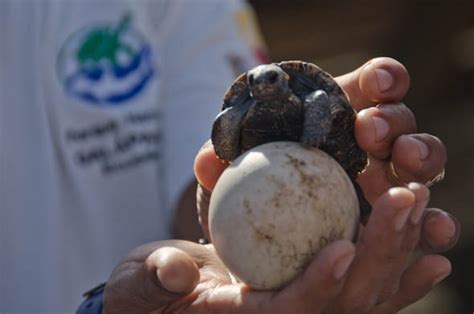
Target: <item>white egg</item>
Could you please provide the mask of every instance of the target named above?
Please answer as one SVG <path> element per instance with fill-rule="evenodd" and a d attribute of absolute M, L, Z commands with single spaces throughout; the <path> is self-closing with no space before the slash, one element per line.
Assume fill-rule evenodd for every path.
<path fill-rule="evenodd" d="M 357 234 L 359 218 L 359 205 L 353 185 L 342 167 L 331 157 L 321 150 L 307 147 L 295 142 L 272 142 L 253 148 L 239 157 L 227 168 L 219 179 L 211 196 L 209 212 L 209 220 L 211 239 L 219 256 L 234 275 L 255 289 L 263 290 L 280 288 L 288 283 L 301 272 L 319 250 L 331 242 L 340 239 L 353 240 Z"/>

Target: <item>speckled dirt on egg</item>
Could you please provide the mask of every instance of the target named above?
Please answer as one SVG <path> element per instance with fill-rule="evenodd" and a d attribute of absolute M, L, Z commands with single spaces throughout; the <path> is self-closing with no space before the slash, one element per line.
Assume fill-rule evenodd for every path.
<path fill-rule="evenodd" d="M 303 270 L 314 254 L 330 242 L 340 239 L 353 239 L 357 233 L 359 214 L 359 206 L 354 188 L 347 174 L 335 160 L 323 151 L 294 142 L 272 142 L 253 148 L 236 159 L 222 175 L 212 194 L 209 213 L 209 218 L 211 237 L 217 252 L 224 262 L 237 277 L 255 289 L 277 289 L 285 285 Z"/>

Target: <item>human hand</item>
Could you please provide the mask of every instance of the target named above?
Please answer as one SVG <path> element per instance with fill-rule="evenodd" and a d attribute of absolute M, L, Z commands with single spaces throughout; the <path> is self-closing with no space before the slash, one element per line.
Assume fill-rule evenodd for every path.
<path fill-rule="evenodd" d="M 405 268 L 408 256 L 418 244 L 433 251 L 440 251 L 448 248 L 456 242 L 457 235 L 456 223 L 440 210 L 424 210 L 429 198 L 429 191 L 422 184 L 411 184 L 406 188 L 392 188 L 384 192 L 376 190 L 378 186 L 361 184 L 365 192 L 372 195 L 373 212 L 356 245 L 346 241 L 337 241 L 329 245 L 321 251 L 302 274 L 280 292 L 258 292 L 232 280 L 227 271 L 215 254 L 212 247 L 181 241 L 169 241 L 149 244 L 136 249 L 115 269 L 107 285 L 104 298 L 104 309 L 106 313 L 158 313 L 179 311 L 193 313 L 223 312 L 254 313 L 392 313 L 420 298 L 431 289 L 432 285 L 450 273 L 450 262 L 440 255 L 426 255 Z M 196 161 L 196 174 L 202 185 L 211 190 L 226 166 L 216 159 L 212 146 L 207 145 L 198 155 Z M 356 93 L 351 93 L 351 88 L 363 85 L 363 70 L 338 79 L 354 101 Z M 397 62 L 383 58 L 381 65 L 401 67 Z M 201 218 L 208 218 L 205 209 L 201 214 Z M 392 186 L 391 178 L 387 176 L 388 187 Z M 397 75 L 393 82 L 399 83 L 401 78 Z M 418 171 L 410 171 L 409 175 L 419 175 Z M 209 196 L 201 188 L 200 196 Z M 359 143 L 360 133 L 356 130 Z M 365 93 L 361 87 L 359 93 Z M 431 243 L 430 247 L 422 244 Z M 207 200 L 203 197 L 201 203 Z"/>
<path fill-rule="evenodd" d="M 107 283 L 103 301 L 103 309 L 106 314 L 119 313 L 263 313 L 321 313 L 342 288 L 346 278 L 347 270 L 354 258 L 354 244 L 345 240 L 337 241 L 324 248 L 310 264 L 304 273 L 281 291 L 254 291 L 233 279 L 214 251 L 212 245 L 202 245 L 185 241 L 173 240 L 147 244 L 135 249 L 116 267 Z"/>
<path fill-rule="evenodd" d="M 441 141 L 435 137 L 427 134 L 416 134 L 416 123 L 413 113 L 403 104 L 398 102 L 405 96 L 409 86 L 409 76 L 403 65 L 390 58 L 378 58 L 372 60 L 357 70 L 335 79 L 348 94 L 355 109 L 360 110 L 355 127 L 355 134 L 358 144 L 369 153 L 370 165 L 358 180 L 367 198 L 374 206 L 374 211 L 383 211 L 388 215 L 383 218 L 375 218 L 379 215 L 374 213 L 368 225 L 361 230 L 361 237 L 357 243 L 357 256 L 344 289 L 338 297 L 338 312 L 343 313 L 349 308 L 366 312 L 377 304 L 378 308 L 388 312 L 397 310 L 417 300 L 430 290 L 432 283 L 449 273 L 450 265 L 448 260 L 438 255 L 425 255 L 405 270 L 407 256 L 418 246 L 428 253 L 445 251 L 455 244 L 459 235 L 459 226 L 455 219 L 439 209 L 425 209 L 429 196 L 428 190 L 420 184 L 410 184 L 409 189 L 393 188 L 403 182 L 427 182 L 441 172 L 446 161 L 446 150 Z M 201 188 L 198 194 L 201 222 L 207 235 L 207 203 L 209 195 L 205 190 L 212 190 L 218 178 L 227 165 L 217 159 L 211 145 L 207 143 L 199 153 L 196 159 L 195 167 L 197 178 L 205 189 Z M 406 200 L 415 199 L 419 202 L 411 209 L 404 208 L 399 214 L 404 219 L 410 216 L 408 226 L 384 246 L 393 250 L 389 251 L 379 246 L 381 234 L 386 234 L 387 229 L 381 228 L 389 223 L 374 222 L 395 219 L 387 214 L 390 210 L 384 209 L 391 202 L 397 203 L 390 193 L 401 193 Z M 396 176 L 390 167 L 392 161 Z M 380 202 L 388 204 L 375 206 Z M 384 104 L 375 106 L 378 102 Z"/>
<path fill-rule="evenodd" d="M 353 107 L 358 111 L 355 127 L 355 137 L 360 147 L 368 152 L 369 158 L 369 167 L 358 177 L 358 181 L 364 191 L 365 196 L 371 203 L 379 196 L 390 188 L 405 183 L 414 182 L 427 183 L 443 171 L 447 158 L 446 149 L 443 143 L 435 136 L 424 133 L 416 133 L 417 129 L 415 117 L 408 107 L 400 102 L 406 94 L 410 86 L 410 77 L 404 66 L 392 58 L 377 58 L 371 60 L 355 71 L 336 78 L 336 80 L 349 96 Z M 423 215 L 422 225 L 422 233 L 420 245 L 425 252 L 443 252 L 454 246 L 459 237 L 460 228 L 456 218 L 439 209 L 426 209 L 416 214 Z"/>
<path fill-rule="evenodd" d="M 116 267 L 107 283 L 103 303 L 105 313 L 293 313 L 393 313 L 420 298 L 437 282 L 450 273 L 450 262 L 438 255 L 427 255 L 405 269 L 404 266 L 408 256 L 418 241 L 421 225 L 412 221 L 413 214 L 424 208 L 428 199 L 428 191 L 422 184 L 410 184 L 408 188 L 393 188 L 380 196 L 374 203 L 371 217 L 356 245 L 346 240 L 340 240 L 330 244 L 319 252 L 302 274 L 280 291 L 255 291 L 234 279 L 216 255 L 212 246 L 177 240 L 151 243 L 135 249 Z"/>

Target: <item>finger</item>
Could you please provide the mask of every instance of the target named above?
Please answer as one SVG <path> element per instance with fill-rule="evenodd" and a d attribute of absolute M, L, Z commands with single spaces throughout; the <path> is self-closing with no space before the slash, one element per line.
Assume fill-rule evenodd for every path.
<path fill-rule="evenodd" d="M 358 178 L 358 182 L 362 186 L 365 195 L 369 202 L 372 202 L 390 187 L 404 185 L 404 182 L 410 182 L 414 181 L 418 182 L 425 183 L 432 179 L 442 171 L 447 160 L 446 148 L 440 140 L 433 136 L 428 134 L 411 134 L 398 137 L 393 145 L 391 157 L 393 169 L 388 161 L 371 158 L 369 166 Z"/>
<path fill-rule="evenodd" d="M 354 259 L 355 253 L 355 247 L 350 241 L 344 240 L 339 240 L 329 245 L 319 252 L 305 271 L 294 281 L 286 288 L 280 292 L 274 297 L 272 305 L 271 313 L 320 313 L 336 295 L 341 291 L 348 271 Z"/>
<path fill-rule="evenodd" d="M 145 262 L 145 267 L 149 272 L 156 271 L 158 281 L 157 283 L 162 285 L 167 290 L 174 293 L 186 294 L 191 292 L 195 287 L 200 279 L 198 267 L 192 258 L 182 250 L 171 247 L 164 247 L 159 249 L 150 255 Z"/>
<path fill-rule="evenodd" d="M 383 314 L 396 313 L 400 310 L 424 297 L 432 288 L 434 286 L 448 276 L 451 272 L 451 264 L 445 257 L 438 255 L 427 255 L 420 259 L 406 270 L 401 280 L 400 289 L 393 296 L 390 300 L 377 306 L 371 314 Z"/>
<path fill-rule="evenodd" d="M 400 251 L 404 254 L 400 254 L 400 258 L 405 254 L 405 256 L 412 253 L 418 246 L 420 238 L 421 229 L 422 223 L 421 219 L 425 208 L 429 201 L 430 196 L 430 192 L 428 188 L 423 185 L 418 183 L 412 182 L 407 185 L 407 188 L 412 192 L 415 197 L 415 202 L 411 210 L 411 212 L 407 220 L 406 225 L 403 236 Z M 398 260 L 402 263 L 398 265 L 400 269 L 404 268 L 405 258 L 401 258 Z"/>
<path fill-rule="evenodd" d="M 194 165 L 194 169 L 195 175 L 199 183 L 207 190 L 212 191 L 218 179 L 222 173 L 227 167 L 228 163 L 223 161 L 218 158 L 212 145 L 209 139 L 203 146 L 195 158 Z"/>
<path fill-rule="evenodd" d="M 408 222 L 416 203 L 416 195 L 407 188 L 392 188 L 376 200 L 371 216 L 357 245 L 357 255 L 344 288 L 338 300 L 339 307 L 338 312 L 344 313 L 349 312 L 366 312 L 375 305 L 384 286 L 402 269 L 408 253 L 404 245 L 403 240 L 406 235 Z"/>
<path fill-rule="evenodd" d="M 420 239 L 421 223 L 421 219 L 423 212 L 429 200 L 430 193 L 428 188 L 422 184 L 416 183 L 410 183 L 407 187 L 415 196 L 415 204 L 409 217 L 400 248 L 401 253 L 398 259 L 394 261 L 393 271 L 387 279 L 385 284 L 377 300 L 378 303 L 385 301 L 393 295 L 393 293 L 399 289 L 399 284 L 400 278 L 405 267 L 409 256 L 417 248 Z"/>
<path fill-rule="evenodd" d="M 421 241 L 420 245 L 423 251 L 433 253 L 439 253 L 447 251 L 455 245 L 459 239 L 461 227 L 459 221 L 453 216 L 439 209 L 428 209 L 424 211 Z"/>
<path fill-rule="evenodd" d="M 432 179 L 443 170 L 447 160 L 447 154 L 445 146 L 437 137 L 427 134 L 411 134 L 401 136 L 396 140 L 393 146 L 392 159 L 395 171 L 399 179 L 403 182 L 409 182 L 413 181 L 425 183 Z"/>
<path fill-rule="evenodd" d="M 390 156 L 392 149 L 393 142 L 401 135 L 416 132 L 416 123 L 414 115 L 408 107 L 401 103 L 397 104 L 390 104 L 380 105 L 363 110 L 358 115 L 355 124 L 354 132 L 358 144 L 361 148 L 369 153 L 374 157 L 380 159 L 385 159 Z"/>
<path fill-rule="evenodd" d="M 420 221 L 423 215 L 425 209 L 429 202 L 430 198 L 430 191 L 425 185 L 413 182 L 408 184 L 408 188 L 415 194 L 416 199 L 416 203 L 411 216 L 410 217 L 410 221 L 412 225 L 417 225 Z"/>
<path fill-rule="evenodd" d="M 352 105 L 357 110 L 359 110 L 373 106 L 378 103 L 399 102 L 407 93 L 410 83 L 410 77 L 405 67 L 399 62 L 391 58 L 384 57 L 372 59 L 361 67 L 354 71 L 345 75 L 335 78 L 339 85 L 345 90 L 349 97 Z"/>

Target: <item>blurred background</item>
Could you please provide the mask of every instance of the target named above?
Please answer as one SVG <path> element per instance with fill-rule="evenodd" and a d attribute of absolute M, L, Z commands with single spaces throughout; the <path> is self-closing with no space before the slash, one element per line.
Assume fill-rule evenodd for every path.
<path fill-rule="evenodd" d="M 459 218 L 462 226 L 461 238 L 458 246 L 446 255 L 451 259 L 454 271 L 446 282 L 438 287 L 423 300 L 407 309 L 402 313 L 438 313 L 442 314 L 473 313 L 473 286 L 474 216 L 472 209 L 474 197 L 474 0 L 456 1 L 368 0 L 310 1 L 252 0 L 250 4 L 254 7 L 272 61 L 298 59 L 313 62 L 335 76 L 351 71 L 375 56 L 390 56 L 402 62 L 410 72 L 412 80 L 411 88 L 405 102 L 416 115 L 419 131 L 435 134 L 443 140 L 447 147 L 449 160 L 446 169 L 446 179 L 432 189 L 432 200 L 429 206 L 446 209 Z"/>

